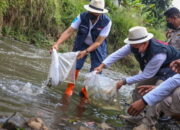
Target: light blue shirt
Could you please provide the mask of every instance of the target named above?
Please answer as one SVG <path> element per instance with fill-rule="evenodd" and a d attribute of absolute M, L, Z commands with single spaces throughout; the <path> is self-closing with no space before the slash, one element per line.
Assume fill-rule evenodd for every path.
<path fill-rule="evenodd" d="M 166 59 L 167 55 L 164 53 L 159 53 L 152 57 L 152 59 L 148 62 L 143 71 L 143 72 L 140 73 L 136 75 L 126 78 L 127 85 L 128 84 L 137 83 L 137 82 L 145 80 L 151 78 L 156 75 L 156 74 L 159 70 L 162 65 Z M 127 45 L 126 45 L 116 51 L 107 57 L 103 62 L 103 65 L 104 63 L 106 67 L 110 67 L 112 63 L 116 62 L 117 60 L 121 59 L 126 56 L 132 53 L 131 50 L 131 48 L 129 44 Z"/>
<path fill-rule="evenodd" d="M 153 106 L 151 105 L 156 105 L 156 104 L 164 99 L 168 96 L 178 87 L 180 87 L 180 74 L 178 74 L 174 75 L 175 76 L 169 78 L 154 89 L 145 95 L 144 94 L 143 98 L 147 103 L 148 105 Z"/>

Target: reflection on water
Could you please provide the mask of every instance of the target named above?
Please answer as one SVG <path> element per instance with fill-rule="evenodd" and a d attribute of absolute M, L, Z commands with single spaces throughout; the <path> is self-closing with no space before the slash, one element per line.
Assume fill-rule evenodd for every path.
<path fill-rule="evenodd" d="M 66 87 L 66 82 L 57 87 L 51 88 L 45 88 L 44 83 L 47 77 L 48 69 L 50 62 L 50 56 L 48 50 L 38 49 L 31 45 L 12 40 L 8 40 L 7 38 L 1 38 L 0 41 L 0 93 L 1 91 L 0 100 L 0 115 L 12 115 L 13 112 L 19 112 L 23 114 L 27 118 L 35 116 L 41 117 L 51 129 L 59 129 L 63 121 L 67 119 L 81 118 L 81 120 L 94 121 L 99 122 L 107 120 L 113 120 L 118 123 L 121 123 L 115 119 L 115 115 L 106 114 L 108 110 L 103 112 L 102 110 L 94 105 L 87 102 L 80 98 L 79 99 L 78 92 L 80 87 L 76 87 L 75 94 L 71 97 L 64 97 L 63 93 Z M 80 74 L 80 78 L 77 82 L 77 86 L 81 86 L 85 72 L 90 66 L 86 65 L 83 70 Z M 115 72 L 105 71 L 105 75 L 109 76 L 115 79 L 122 77 L 123 76 Z M 129 87 L 125 87 L 121 90 L 122 96 L 124 92 L 125 94 L 129 93 Z M 72 122 L 69 122 L 68 126 L 72 125 Z"/>

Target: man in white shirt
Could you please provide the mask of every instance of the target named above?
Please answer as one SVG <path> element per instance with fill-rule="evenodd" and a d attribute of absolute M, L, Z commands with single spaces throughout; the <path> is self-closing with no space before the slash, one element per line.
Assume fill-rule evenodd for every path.
<path fill-rule="evenodd" d="M 138 91 L 141 95 L 145 95 L 141 98 L 143 99 L 140 99 L 131 104 L 131 105 L 128 109 L 128 113 L 133 116 L 137 116 L 145 107 L 146 105 L 151 106 L 146 111 L 146 113 L 140 125 L 134 128 L 134 130 L 139 130 L 146 129 L 154 127 L 157 121 L 160 112 L 164 112 L 165 114 L 166 115 L 171 116 L 174 118 L 175 118 L 180 121 L 180 74 L 177 74 L 172 77 L 169 78 L 158 86 L 157 87 L 150 85 L 142 86 L 138 87 Z M 170 65 L 170 66 L 174 72 L 180 73 L 180 59 L 177 60 L 172 62 Z"/>
<path fill-rule="evenodd" d="M 107 54 L 107 43 L 106 38 L 109 34 L 111 27 L 112 23 L 110 19 L 107 15 L 104 14 L 108 12 L 108 10 L 104 8 L 105 6 L 104 0 L 91 0 L 90 4 L 88 5 L 84 5 L 84 8 L 88 11 L 82 13 L 75 18 L 72 23 L 70 27 L 63 32 L 56 43 L 51 47 L 57 50 L 59 49 L 59 45 L 63 43 L 65 41 L 77 30 L 77 34 L 76 39 L 74 43 L 73 51 L 80 51 L 80 52 L 77 57 L 76 72 L 76 79 L 77 79 L 79 71 L 81 70 L 88 55 L 90 54 L 91 60 L 91 67 L 90 71 L 91 71 L 102 63 L 102 61 L 106 58 Z M 71 96 L 73 92 L 74 86 L 74 84 L 69 83 L 65 92 L 66 95 Z M 82 97 L 88 98 L 88 96 L 85 88 L 82 88 L 81 93 Z"/>

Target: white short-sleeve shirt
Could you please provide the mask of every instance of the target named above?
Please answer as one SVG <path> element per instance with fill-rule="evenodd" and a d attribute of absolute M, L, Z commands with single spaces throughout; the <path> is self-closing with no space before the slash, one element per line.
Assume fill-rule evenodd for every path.
<path fill-rule="evenodd" d="M 106 37 L 108 36 L 111 28 L 112 22 L 113 21 L 110 21 L 107 26 L 104 27 L 101 31 L 99 35 L 99 36 Z M 90 25 L 90 29 L 88 35 L 85 40 L 84 42 L 89 45 L 93 44 L 93 39 L 92 41 L 91 33 L 90 33 L 92 28 L 94 27 L 97 22 L 94 24 L 93 25 L 91 21 L 88 23 L 90 23 L 89 27 Z M 81 19 L 79 14 L 73 21 L 71 24 L 71 27 L 77 30 L 78 29 L 81 22 Z"/>

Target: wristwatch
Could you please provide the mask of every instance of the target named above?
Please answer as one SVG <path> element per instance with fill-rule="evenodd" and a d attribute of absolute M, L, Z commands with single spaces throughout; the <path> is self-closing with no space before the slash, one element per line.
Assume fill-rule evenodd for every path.
<path fill-rule="evenodd" d="M 126 85 L 127 83 L 125 78 L 123 78 L 122 81 L 123 81 L 123 85 Z"/>

